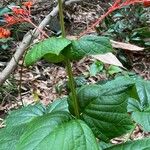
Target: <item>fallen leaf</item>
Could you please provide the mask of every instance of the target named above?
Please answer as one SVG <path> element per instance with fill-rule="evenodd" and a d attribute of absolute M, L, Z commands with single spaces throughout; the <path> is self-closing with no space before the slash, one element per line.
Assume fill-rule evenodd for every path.
<path fill-rule="evenodd" d="M 111 42 L 113 47 L 115 48 L 119 48 L 132 51 L 142 51 L 145 49 L 142 47 L 140 47 L 132 44 L 120 42 L 115 41 L 111 40 L 109 41 Z"/>
<path fill-rule="evenodd" d="M 123 67 L 122 63 L 120 62 L 114 54 L 110 53 L 105 53 L 107 54 L 93 55 L 92 56 L 92 57 L 104 63 L 113 65 L 118 66 L 124 68 L 126 67 Z"/>

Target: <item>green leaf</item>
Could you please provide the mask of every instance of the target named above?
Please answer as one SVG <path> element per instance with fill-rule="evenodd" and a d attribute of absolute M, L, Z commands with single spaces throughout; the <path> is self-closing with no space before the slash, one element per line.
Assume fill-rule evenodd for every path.
<path fill-rule="evenodd" d="M 64 38 L 60 38 L 52 37 L 53 38 L 49 38 L 43 41 L 38 43 L 39 44 L 36 44 L 30 49 L 25 58 L 25 65 L 28 66 L 32 65 L 33 64 L 42 58 L 46 57 L 44 58 L 47 59 L 45 60 L 50 59 L 49 62 L 57 60 L 56 62 L 62 61 L 62 55 L 60 54 L 63 49 L 64 51 L 64 47 L 65 49 L 70 43 L 71 45 L 71 41 L 67 40 L 69 39 Z"/>
<path fill-rule="evenodd" d="M 103 150 L 109 147 L 113 146 L 114 145 L 110 143 L 106 143 L 102 141 L 100 141 L 99 144 L 99 148 L 101 148 Z"/>
<path fill-rule="evenodd" d="M 43 57 L 44 59 L 45 60 L 50 63 L 57 63 L 61 62 L 66 58 L 61 54 L 58 55 L 54 54 L 47 54 Z"/>
<path fill-rule="evenodd" d="M 130 95 L 128 94 L 130 90 L 133 85 L 131 82 L 122 84 L 122 86 L 114 86 L 116 81 L 117 80 L 114 80 L 101 86 L 99 85 L 91 85 L 85 86 L 81 88 L 77 91 L 77 96 L 79 103 L 79 109 L 81 117 L 88 125 L 92 130 L 95 135 L 96 136 L 100 139 L 106 141 L 107 141 L 115 137 L 119 136 L 128 132 L 133 128 L 133 123 L 131 119 L 131 118 L 127 112 L 127 99 L 128 99 Z M 69 110 L 73 111 L 72 110 L 72 105 L 69 100 Z M 118 83 L 115 85 L 119 85 L 119 83 Z M 111 85 L 113 86 L 108 86 Z"/>
<path fill-rule="evenodd" d="M 103 70 L 103 63 L 102 63 L 98 61 L 94 62 L 90 67 L 90 71 L 89 69 L 90 72 L 90 75 L 93 76 L 94 76 L 98 73 Z"/>
<path fill-rule="evenodd" d="M 142 107 L 142 111 L 148 109 L 146 108 L 150 107 L 150 81 L 138 80 L 136 80 L 135 83 L 136 83 L 136 87 L 140 102 Z"/>
<path fill-rule="evenodd" d="M 76 87 L 80 87 L 87 84 L 88 81 L 87 80 L 85 76 L 78 76 L 74 78 L 74 80 Z M 68 84 L 68 86 L 69 86 L 69 85 Z"/>
<path fill-rule="evenodd" d="M 33 105 L 29 105 L 20 109 L 16 110 L 11 112 L 6 119 L 6 127 L 4 129 L 0 129 L 0 150 L 16 150 L 16 145 L 18 142 L 22 134 L 26 131 L 26 127 L 27 127 L 29 122 L 30 122 L 35 118 L 39 116 L 42 116 L 46 110 L 46 108 L 41 104 L 40 103 Z"/>
<path fill-rule="evenodd" d="M 11 10 L 7 7 L 2 7 L 4 8 L 0 8 L 0 16 L 3 16 L 4 14 L 8 14 Z"/>
<path fill-rule="evenodd" d="M 109 39 L 106 37 L 91 35 L 86 35 L 88 36 L 85 36 L 77 40 L 72 41 L 72 50 L 68 55 L 68 57 L 72 58 L 73 60 L 75 59 L 79 59 L 85 56 L 99 54 L 107 53 L 108 52 L 112 52 L 112 50 L 113 50 Z"/>
<path fill-rule="evenodd" d="M 108 74 L 112 75 L 123 71 L 121 68 L 117 66 L 111 65 L 108 69 Z"/>
<path fill-rule="evenodd" d="M 69 112 L 68 108 L 68 104 L 67 100 L 68 98 L 67 97 L 63 97 L 63 98 L 56 99 L 55 101 L 47 106 L 46 113 L 49 113 L 59 111 L 68 111 Z"/>
<path fill-rule="evenodd" d="M 18 126 L 20 127 L 10 128 L 6 128 L 0 129 L 0 150 L 16 150 L 16 144 L 17 144 L 20 137 L 23 133 L 25 131 L 25 127 L 27 126 Z"/>
<path fill-rule="evenodd" d="M 20 109 L 16 110 L 11 112 L 6 119 L 7 128 L 8 127 L 13 128 L 14 126 L 18 126 L 24 124 L 31 122 L 30 121 L 38 116 L 42 116 L 43 115 L 45 111 L 45 107 L 41 104 L 39 103 L 35 105 L 29 105 Z"/>
<path fill-rule="evenodd" d="M 149 150 L 150 148 L 150 138 L 145 138 L 141 140 L 137 140 L 128 142 L 121 144 L 116 145 L 105 149 L 103 150 Z"/>
<path fill-rule="evenodd" d="M 88 126 L 82 121 L 78 120 L 73 120 L 69 121 L 71 118 L 69 114 L 65 112 L 56 112 L 54 113 L 48 114 L 46 115 L 33 120 L 28 127 L 26 131 L 21 138 L 17 147 L 17 150 L 53 150 L 51 149 L 58 150 L 98 150 L 98 146 L 92 132 Z"/>
<path fill-rule="evenodd" d="M 140 79 L 137 79 L 136 81 L 135 79 L 135 83 L 138 96 L 138 99 L 129 99 L 128 104 L 128 111 L 131 112 L 132 112 L 132 117 L 134 120 L 136 122 L 142 126 L 144 130 L 144 131 L 149 132 L 150 130 L 150 83 L 149 81 L 145 81 Z"/>
<path fill-rule="evenodd" d="M 150 36 L 150 27 L 147 26 L 147 27 L 138 28 L 133 31 L 135 32 L 140 36 L 145 38 L 149 38 Z"/>
<path fill-rule="evenodd" d="M 116 93 L 119 92 L 123 91 L 130 88 L 131 86 L 131 89 L 127 91 L 130 93 L 128 93 L 131 97 L 131 94 L 133 98 L 137 98 L 138 96 L 137 97 L 137 92 L 135 90 L 135 83 L 130 77 L 126 76 L 119 76 L 117 77 L 113 80 L 108 80 L 105 84 L 101 85 L 104 86 L 102 87 L 109 90 L 110 89 L 114 89 Z"/>

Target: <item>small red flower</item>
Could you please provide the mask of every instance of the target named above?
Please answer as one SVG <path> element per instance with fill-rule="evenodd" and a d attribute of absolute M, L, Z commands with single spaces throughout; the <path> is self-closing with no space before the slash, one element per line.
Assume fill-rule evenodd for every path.
<path fill-rule="evenodd" d="M 13 8 L 12 9 L 13 13 L 17 15 L 29 15 L 28 11 L 25 10 L 21 8 L 17 8 L 15 7 Z"/>
<path fill-rule="evenodd" d="M 11 32 L 10 31 L 10 30 L 2 28 L 1 26 L 0 29 L 0 38 L 6 38 L 10 37 Z"/>
<path fill-rule="evenodd" d="M 143 4 L 145 8 L 146 7 L 150 7 L 150 0 L 144 0 Z"/>
<path fill-rule="evenodd" d="M 17 23 L 16 18 L 15 20 L 14 16 L 4 15 L 4 18 L 7 23 L 7 24 L 12 25 Z"/>
<path fill-rule="evenodd" d="M 26 1 L 28 2 L 24 2 L 23 5 L 29 9 L 32 7 L 33 3 L 30 1 Z"/>

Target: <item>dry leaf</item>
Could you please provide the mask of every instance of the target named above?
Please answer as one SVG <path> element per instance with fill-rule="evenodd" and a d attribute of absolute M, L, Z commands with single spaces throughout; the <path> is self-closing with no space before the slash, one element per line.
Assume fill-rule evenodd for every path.
<path fill-rule="evenodd" d="M 104 63 L 118 66 L 124 68 L 122 64 L 117 58 L 114 54 L 110 53 L 105 53 L 107 54 L 93 55 L 92 56 L 92 57 L 98 60 L 103 62 Z"/>
<path fill-rule="evenodd" d="M 142 47 L 140 47 L 132 44 L 120 42 L 115 41 L 111 40 L 110 40 L 112 44 L 113 47 L 115 48 L 119 48 L 128 50 L 133 51 L 142 51 L 145 49 Z"/>
<path fill-rule="evenodd" d="M 77 36 L 68 35 L 66 38 L 70 40 L 77 40 Z"/>

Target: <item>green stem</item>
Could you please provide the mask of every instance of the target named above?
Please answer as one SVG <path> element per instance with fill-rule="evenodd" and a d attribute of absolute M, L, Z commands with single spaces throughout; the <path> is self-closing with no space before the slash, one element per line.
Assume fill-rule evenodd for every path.
<path fill-rule="evenodd" d="M 80 117 L 78 103 L 76 92 L 74 80 L 73 75 L 71 64 L 69 59 L 67 58 L 65 59 L 66 69 L 69 79 L 69 83 L 72 95 L 71 99 L 73 103 L 74 111 L 76 117 L 78 118 Z M 60 25 L 61 25 L 62 37 L 64 37 L 65 39 L 66 36 L 64 22 L 63 8 L 62 4 L 62 0 L 58 0 L 59 9 Z"/>
<path fill-rule="evenodd" d="M 59 10 L 60 26 L 61 24 L 62 37 L 66 37 L 65 29 L 64 22 L 63 8 L 62 4 L 63 6 L 62 1 L 63 0 L 58 0 Z"/>
<path fill-rule="evenodd" d="M 71 94 L 72 98 L 71 96 L 73 103 L 75 116 L 78 118 L 80 118 L 79 110 L 78 106 L 78 102 L 76 94 L 75 84 L 74 81 L 72 69 L 70 61 L 67 59 L 65 60 L 66 66 L 66 68 L 69 79 L 69 86 L 71 90 L 72 96 Z"/>

